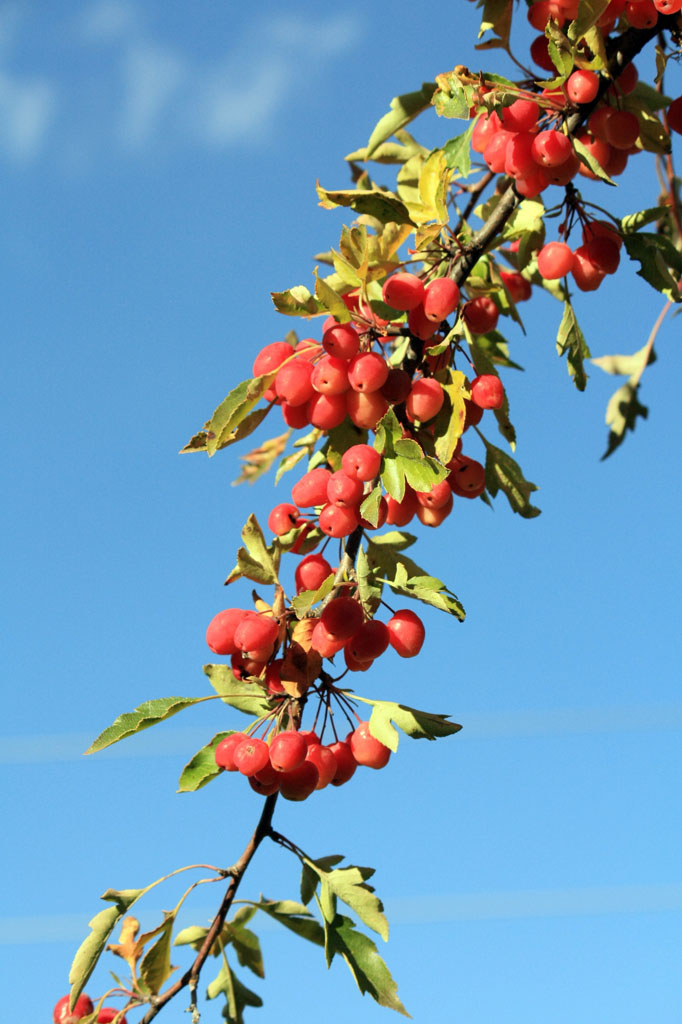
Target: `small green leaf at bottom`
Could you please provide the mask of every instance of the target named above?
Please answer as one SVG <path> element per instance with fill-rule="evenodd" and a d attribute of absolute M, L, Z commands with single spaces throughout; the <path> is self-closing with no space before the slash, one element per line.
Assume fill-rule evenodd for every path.
<path fill-rule="evenodd" d="M 347 964 L 362 994 L 369 993 L 379 1005 L 392 1009 L 408 1017 L 410 1016 L 397 995 L 397 985 L 384 961 L 380 956 L 375 943 L 365 934 L 356 930 L 352 920 L 342 915 L 337 915 L 332 922 L 325 925 L 327 962 L 329 966 L 335 955 L 340 954 Z"/>

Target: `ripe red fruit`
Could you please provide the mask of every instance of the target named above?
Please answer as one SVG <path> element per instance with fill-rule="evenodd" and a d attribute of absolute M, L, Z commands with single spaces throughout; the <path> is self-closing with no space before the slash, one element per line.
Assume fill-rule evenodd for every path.
<path fill-rule="evenodd" d="M 570 272 L 573 267 L 574 259 L 574 253 L 566 243 L 556 241 L 548 243 L 539 251 L 537 259 L 538 270 L 542 277 L 547 280 L 558 279 Z"/>
<path fill-rule="evenodd" d="M 473 402 L 484 409 L 500 409 L 504 403 L 505 392 L 501 380 L 495 374 L 484 374 L 476 377 L 471 384 L 471 397 Z"/>
<path fill-rule="evenodd" d="M 527 16 L 528 20 L 532 27 L 539 31 L 543 31 L 550 18 L 558 22 L 561 28 L 565 19 L 563 5 L 555 0 L 536 0 L 528 10 Z"/>
<path fill-rule="evenodd" d="M 206 641 L 210 649 L 215 653 L 221 655 L 231 655 L 239 649 L 234 641 L 234 633 L 246 613 L 244 609 L 230 608 L 219 612 L 210 622 L 206 632 Z"/>
<path fill-rule="evenodd" d="M 389 634 L 386 624 L 376 619 L 374 619 L 363 623 L 348 642 L 346 646 L 353 658 L 358 661 L 367 661 L 375 659 L 385 652 L 389 644 Z"/>
<path fill-rule="evenodd" d="M 428 320 L 438 323 L 445 319 L 456 309 L 460 299 L 460 291 L 458 285 L 451 278 L 444 277 L 433 280 L 426 286 L 423 303 L 424 314 Z"/>
<path fill-rule="evenodd" d="M 235 631 L 234 640 L 238 650 L 247 652 L 273 644 L 277 638 L 279 627 L 278 620 L 253 612 L 247 611 Z"/>
<path fill-rule="evenodd" d="M 657 23 L 658 19 L 658 12 L 650 3 L 634 2 L 628 2 L 625 6 L 625 13 L 631 26 L 638 29 L 654 27 Z"/>
<path fill-rule="evenodd" d="M 381 461 L 381 454 L 369 445 L 363 444 L 357 444 L 349 448 L 342 456 L 342 470 L 350 478 L 365 482 L 373 480 L 379 472 Z"/>
<path fill-rule="evenodd" d="M 70 994 L 63 996 L 56 1004 L 53 1010 L 53 1020 L 54 1024 L 74 1024 L 82 1018 L 92 1013 L 94 1009 L 92 1001 L 85 993 L 82 993 L 75 1002 L 73 1010 L 69 1011 Z"/>
<path fill-rule="evenodd" d="M 606 123 L 604 130 L 609 144 L 618 149 L 628 150 L 634 145 L 639 136 L 639 122 L 635 114 L 625 110 L 614 110 L 611 116 Z"/>
<path fill-rule="evenodd" d="M 406 272 L 399 272 L 388 278 L 383 285 L 382 296 L 385 303 L 397 311 L 408 311 L 414 309 L 422 302 L 424 291 L 424 286 L 422 281 L 414 275 Z"/>
<path fill-rule="evenodd" d="M 539 133 L 535 136 L 532 146 L 532 153 L 535 160 L 542 167 L 554 167 L 564 163 L 570 157 L 572 150 L 572 145 L 569 138 L 561 132 L 556 130 L 547 130 Z"/>
<path fill-rule="evenodd" d="M 313 628 L 310 640 L 312 648 L 316 651 L 324 658 L 331 658 L 343 648 L 346 640 L 341 640 L 329 633 L 322 622 L 318 621 Z"/>
<path fill-rule="evenodd" d="M 452 469 L 447 479 L 455 495 L 473 498 L 482 494 L 485 489 L 485 469 L 479 462 L 461 454 L 450 462 Z"/>
<path fill-rule="evenodd" d="M 332 781 L 336 774 L 337 770 L 337 764 L 336 759 L 333 753 L 329 748 L 318 743 L 308 745 L 306 756 L 306 760 L 312 762 L 318 770 L 318 781 L 315 788 L 320 789 L 324 788 Z"/>
<path fill-rule="evenodd" d="M 358 333 L 350 324 L 338 324 L 333 322 L 323 333 L 322 344 L 324 349 L 330 355 L 347 360 L 351 359 L 359 352 L 360 338 Z"/>
<path fill-rule="evenodd" d="M 362 499 L 364 491 L 364 486 L 362 481 L 349 477 L 342 469 L 332 474 L 327 487 L 327 500 L 332 503 L 344 506 L 356 506 Z"/>
<path fill-rule="evenodd" d="M 369 729 L 369 722 L 361 722 L 361 723 L 350 735 L 348 740 L 353 755 L 358 764 L 375 769 L 383 768 L 389 761 L 391 750 L 372 735 Z"/>
<path fill-rule="evenodd" d="M 308 402 L 307 411 L 309 422 L 314 426 L 323 430 L 330 430 L 339 425 L 344 421 L 347 412 L 346 397 L 350 392 L 346 392 L 342 394 L 331 394 L 315 393 L 312 399 Z"/>
<path fill-rule="evenodd" d="M 357 763 L 350 746 L 346 741 L 338 741 L 328 745 L 328 749 L 332 752 L 336 760 L 336 773 L 331 781 L 333 786 L 340 786 L 347 782 L 353 775 L 357 767 Z"/>
<path fill-rule="evenodd" d="M 300 429 L 310 424 L 308 404 L 297 406 L 290 406 L 287 402 L 282 402 L 281 405 L 282 416 L 286 424 L 294 429 Z"/>
<path fill-rule="evenodd" d="M 531 132 L 536 128 L 540 110 L 536 100 L 519 98 L 502 110 L 500 117 L 504 129 L 514 132 Z"/>
<path fill-rule="evenodd" d="M 265 663 L 251 659 L 239 651 L 231 656 L 230 665 L 232 673 L 237 680 L 242 680 L 252 677 L 260 677 L 265 667 Z"/>
<path fill-rule="evenodd" d="M 96 1024 L 110 1024 L 115 1021 L 118 1024 L 127 1024 L 127 1018 L 123 1015 L 119 1017 L 120 1011 L 115 1008 L 109 1007 L 102 1007 L 99 1012 L 96 1019 Z"/>
<path fill-rule="evenodd" d="M 296 768 L 281 775 L 279 791 L 283 798 L 293 801 L 301 801 L 310 796 L 315 789 L 319 780 L 319 772 L 317 766 L 311 761 L 305 760 Z"/>
<path fill-rule="evenodd" d="M 434 378 L 422 378 L 415 381 L 405 404 L 408 417 L 412 420 L 427 421 L 436 416 L 443 404 L 444 394 L 441 384 Z"/>
<path fill-rule="evenodd" d="M 334 356 L 326 355 L 314 367 L 311 379 L 314 390 L 324 394 L 342 394 L 349 389 L 350 385 L 348 378 L 348 363 L 344 360 Z"/>
<path fill-rule="evenodd" d="M 313 368 L 311 363 L 306 359 L 296 357 L 280 369 L 275 380 L 275 390 L 278 397 L 292 406 L 299 406 L 308 401 L 313 396 L 312 376 Z"/>
<path fill-rule="evenodd" d="M 328 561 L 320 554 L 312 554 L 303 558 L 297 567 L 295 573 L 295 582 L 297 593 L 307 590 L 317 590 L 332 572 L 332 568 Z"/>
<path fill-rule="evenodd" d="M 269 755 L 270 763 L 277 772 L 290 772 L 297 768 L 305 760 L 308 747 L 306 741 L 297 731 L 285 731 L 277 734 L 271 742 Z"/>
<path fill-rule="evenodd" d="M 453 505 L 452 495 L 450 493 L 449 500 L 444 504 L 437 508 L 431 508 L 418 504 L 416 512 L 417 517 L 422 524 L 431 527 L 436 527 L 440 525 L 447 516 L 451 513 Z"/>
<path fill-rule="evenodd" d="M 237 768 L 234 762 L 234 753 L 238 745 L 247 738 L 245 734 L 241 732 L 233 732 L 222 740 L 216 747 L 214 755 L 217 766 L 227 771 L 236 771 Z"/>
<path fill-rule="evenodd" d="M 513 271 L 509 272 L 500 269 L 500 275 L 504 285 L 508 292 L 512 300 L 515 304 L 530 299 L 532 291 L 531 283 L 523 277 L 521 273 Z"/>
<path fill-rule="evenodd" d="M 663 14 L 673 14 L 679 12 L 682 5 L 682 0 L 653 0 L 653 4 L 657 11 Z"/>
<path fill-rule="evenodd" d="M 348 415 L 355 425 L 362 428 L 374 430 L 380 420 L 388 410 L 388 403 L 379 390 L 368 393 L 352 390 L 346 394 L 346 400 Z"/>
<path fill-rule="evenodd" d="M 300 517 L 300 512 L 298 508 L 290 503 L 281 503 L 273 508 L 268 517 L 268 527 L 276 536 L 281 536 L 287 533 L 296 526 Z"/>
<path fill-rule="evenodd" d="M 358 516 L 356 508 L 340 506 L 329 503 L 321 510 L 319 517 L 319 526 L 322 531 L 329 536 L 336 538 L 347 536 L 353 531 L 358 524 Z"/>
<path fill-rule="evenodd" d="M 321 614 L 320 620 L 329 633 L 337 639 L 347 640 L 354 635 L 363 623 L 363 612 L 362 607 L 358 601 L 351 597 L 339 596 L 326 605 Z"/>
<path fill-rule="evenodd" d="M 409 609 L 403 609 L 396 612 L 388 622 L 387 627 L 389 634 L 389 643 L 401 657 L 407 658 L 416 656 L 421 650 L 425 637 L 425 628 L 419 616 Z"/>
<path fill-rule="evenodd" d="M 292 500 L 300 507 L 310 507 L 322 505 L 327 501 L 327 487 L 332 474 L 330 470 L 323 467 L 317 467 L 304 475 L 292 488 Z"/>
<path fill-rule="evenodd" d="M 593 291 L 598 288 L 605 276 L 604 272 L 595 265 L 592 260 L 587 246 L 583 245 L 576 249 L 574 255 L 574 264 L 572 270 L 573 277 L 578 288 L 583 291 Z"/>
<path fill-rule="evenodd" d="M 438 325 L 427 318 L 422 304 L 421 304 L 409 312 L 408 317 L 408 325 L 410 332 L 418 338 L 425 341 L 430 339 L 434 334 Z"/>
<path fill-rule="evenodd" d="M 417 502 L 422 506 L 426 508 L 436 509 L 443 508 L 451 498 L 450 489 L 446 479 L 433 486 L 431 490 L 426 492 L 416 492 Z"/>
<path fill-rule="evenodd" d="M 255 377 L 266 374 L 275 370 L 286 360 L 293 355 L 293 350 L 291 346 L 285 342 L 274 342 L 264 347 L 258 354 L 253 364 L 252 375 Z"/>
<path fill-rule="evenodd" d="M 471 426 L 476 427 L 482 418 L 484 410 L 469 399 L 465 399 L 465 418 L 463 428 L 463 432 L 466 432 Z"/>
<path fill-rule="evenodd" d="M 264 796 L 268 796 L 278 792 L 280 784 L 278 773 L 272 773 L 277 776 L 270 781 L 264 782 L 259 778 L 260 774 L 248 777 L 248 781 L 251 788 L 260 795 Z"/>
<path fill-rule="evenodd" d="M 386 383 L 381 387 L 381 392 L 388 402 L 392 404 L 397 404 L 403 402 L 407 397 L 411 388 L 411 379 L 409 375 L 405 370 L 398 368 L 390 368 Z"/>
<path fill-rule="evenodd" d="M 620 260 L 619 246 L 613 239 L 602 235 L 591 238 L 586 244 L 586 248 L 588 256 L 592 263 L 605 274 L 614 274 L 618 268 Z"/>
<path fill-rule="evenodd" d="M 267 744 L 259 739 L 248 737 L 237 745 L 233 755 L 234 763 L 238 771 L 248 777 L 255 775 L 263 769 L 269 762 L 269 749 Z"/>
<path fill-rule="evenodd" d="M 266 669 L 265 678 L 265 685 L 270 693 L 281 693 L 285 692 L 284 687 L 281 681 L 281 667 L 283 663 L 283 658 L 278 658 L 268 664 Z"/>
<path fill-rule="evenodd" d="M 299 735 L 303 737 L 309 748 L 311 745 L 320 744 L 320 739 L 316 732 L 311 730 L 300 730 Z"/>
<path fill-rule="evenodd" d="M 530 54 L 533 61 L 544 70 L 556 73 L 556 70 L 549 54 L 548 41 L 544 35 L 538 35 L 532 42 L 530 46 Z"/>
<path fill-rule="evenodd" d="M 384 357 L 376 352 L 365 352 L 357 355 L 350 361 L 348 371 L 348 379 L 353 391 L 369 393 L 377 391 L 382 387 L 388 377 L 389 367 Z"/>
<path fill-rule="evenodd" d="M 390 525 L 403 526 L 410 522 L 416 512 L 418 504 L 416 494 L 412 488 L 406 486 L 405 493 L 403 499 L 399 502 L 389 496 L 387 500 L 387 515 L 386 522 Z"/>
<path fill-rule="evenodd" d="M 569 98 L 576 104 L 584 104 L 589 103 L 596 98 L 599 86 L 599 78 L 594 72 L 582 69 L 578 69 L 571 74 L 566 83 L 566 91 Z"/>
<path fill-rule="evenodd" d="M 682 96 L 680 96 L 671 103 L 667 110 L 667 117 L 669 128 L 679 134 L 682 134 Z"/>
<path fill-rule="evenodd" d="M 483 158 L 490 170 L 494 173 L 503 173 L 505 166 L 507 149 L 514 137 L 514 133 L 501 129 L 491 137 L 483 153 Z"/>
<path fill-rule="evenodd" d="M 480 296 L 465 303 L 462 312 L 465 321 L 473 333 L 480 334 L 485 334 L 491 331 L 496 327 L 499 316 L 499 312 L 492 298 L 488 296 Z"/>

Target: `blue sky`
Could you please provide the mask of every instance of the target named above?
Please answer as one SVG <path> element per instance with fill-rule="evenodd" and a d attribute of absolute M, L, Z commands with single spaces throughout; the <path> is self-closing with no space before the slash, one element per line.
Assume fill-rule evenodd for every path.
<path fill-rule="evenodd" d="M 70 4 L 4 3 L 0 9 L 0 160 L 5 352 L 3 554 L 5 821 L 2 957 L 26 1020 L 44 1021 L 65 990 L 69 963 L 105 888 L 137 887 L 186 862 L 232 863 L 258 814 L 259 800 L 241 780 L 221 778 L 197 794 L 175 795 L 183 763 L 215 732 L 246 720 L 212 704 L 195 708 L 92 759 L 80 756 L 89 741 L 118 715 L 150 697 L 204 693 L 205 625 L 226 604 L 249 599 L 246 585 L 227 598 L 221 582 L 233 564 L 239 529 L 252 510 L 264 522 L 274 501 L 287 500 L 293 479 L 232 488 L 246 444 L 213 458 L 176 454 L 234 383 L 248 376 L 256 350 L 296 326 L 273 311 L 268 292 L 311 281 L 312 255 L 336 243 L 342 219 L 318 208 L 313 185 L 346 186 L 345 154 L 363 144 L 391 98 L 460 63 L 511 72 L 499 54 L 472 51 L 478 15 L 473 4 L 365 5 L 263 4 L 252 10 L 198 0 L 191 5 L 97 0 Z M 587 393 L 577 394 L 553 348 L 561 310 L 549 297 L 536 296 L 523 309 L 527 335 L 511 329 L 512 354 L 527 370 L 507 377 L 520 463 L 539 488 L 540 518 L 523 522 L 504 505 L 462 501 L 439 531 L 420 530 L 418 562 L 446 579 L 469 613 L 465 625 L 426 611 L 427 644 L 416 664 L 389 654 L 355 686 L 362 693 L 452 715 L 464 730 L 435 744 L 405 740 L 385 771 L 359 773 L 347 787 L 277 811 L 276 826 L 314 856 L 337 852 L 378 869 L 374 880 L 394 927 L 384 954 L 414 1020 L 504 1024 L 677 1022 L 682 1006 L 678 966 L 682 901 L 680 853 L 679 435 L 680 319 L 666 320 L 641 396 L 651 411 L 620 451 L 603 464 L 605 405 L 619 381 L 592 367 Z M 277 1009 L 286 1019 L 379 1021 L 390 1013 L 359 996 L 343 964 L 326 973 L 320 952 L 273 928 L 263 930 L 267 979 L 255 985 L 267 1004 L 246 1017 L 254 1022 Z M 577 296 L 576 309 L 594 355 L 640 349 L 663 300 L 627 268 L 594 295 Z M 296 897 L 298 865 L 283 852 L 264 847 L 247 876 L 242 896 Z M 613 194 L 589 193 L 620 215 L 656 203 L 652 162 L 643 156 Z M 414 134 L 433 145 L 459 133 L 462 125 L 428 116 Z M 150 899 L 145 925 L 173 902 L 173 888 Z M 213 905 L 202 890 L 186 923 L 204 923 Z M 160 1019 L 182 1021 L 184 1003 L 177 1001 Z M 668 90 L 679 96 L 682 77 L 673 66 Z M 520 54 L 531 37 L 523 25 L 515 35 Z"/>

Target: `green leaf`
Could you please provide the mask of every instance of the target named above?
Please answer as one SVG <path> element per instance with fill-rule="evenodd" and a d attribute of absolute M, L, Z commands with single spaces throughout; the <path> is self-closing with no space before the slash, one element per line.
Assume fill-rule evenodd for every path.
<path fill-rule="evenodd" d="M 388 923 L 383 912 L 383 905 L 370 886 L 365 883 L 374 873 L 373 868 L 362 868 L 354 865 L 328 870 L 317 861 L 304 857 L 304 863 L 319 877 L 321 884 L 320 903 L 325 920 L 331 923 L 336 915 L 336 900 L 339 899 L 350 907 L 366 925 L 379 934 L 386 942 L 388 939 Z"/>
<path fill-rule="evenodd" d="M 568 370 L 578 390 L 582 391 L 586 388 L 587 378 L 584 367 L 584 360 L 592 355 L 579 325 L 572 306 L 570 300 L 566 299 L 564 303 L 564 311 L 557 338 L 557 351 L 560 356 L 567 355 Z"/>
<path fill-rule="evenodd" d="M 634 432 L 638 418 L 646 419 L 648 415 L 648 408 L 639 402 L 638 394 L 639 390 L 639 383 L 634 383 L 630 379 L 614 393 L 608 403 L 606 413 L 606 421 L 609 431 L 606 450 L 601 458 L 602 461 L 612 454 L 624 441 L 628 431 Z"/>
<path fill-rule="evenodd" d="M 466 382 L 464 374 L 459 370 L 447 369 L 445 380 L 441 381 L 445 397 L 444 403 L 436 417 L 434 425 L 435 452 L 439 461 L 444 465 L 450 461 L 453 456 L 457 443 L 463 432 L 466 410 L 465 402 Z"/>
<path fill-rule="evenodd" d="M 251 514 L 241 532 L 241 536 L 245 546 L 238 549 L 236 566 L 230 573 L 225 582 L 228 584 L 241 577 L 246 577 L 254 581 L 265 584 L 275 584 L 279 582 L 278 575 L 280 551 L 276 541 L 273 547 L 268 547 L 262 530 L 254 514 Z"/>
<path fill-rule="evenodd" d="M 390 545 L 376 543 L 370 539 L 367 546 L 367 556 L 369 567 L 373 570 L 380 570 L 384 580 L 395 592 L 427 604 L 453 615 L 461 621 L 465 619 L 465 612 L 458 598 L 438 579 L 424 572 L 413 560 L 397 551 Z"/>
<path fill-rule="evenodd" d="M 350 321 L 351 317 L 350 311 L 339 294 L 329 285 L 325 279 L 319 277 L 315 270 L 315 295 L 322 304 L 334 317 L 340 323 L 346 323 Z"/>
<path fill-rule="evenodd" d="M 677 270 L 678 275 L 682 273 L 682 256 L 666 236 L 651 233 L 640 232 L 625 235 L 624 244 L 629 256 L 642 264 L 636 273 L 673 302 L 682 302 L 677 282 L 671 273 L 671 269 Z"/>
<path fill-rule="evenodd" d="M 262 897 L 256 907 L 299 936 L 319 946 L 324 946 L 324 930 L 306 907 L 294 901 L 271 901 Z M 312 898 L 312 891 L 309 898 Z"/>
<path fill-rule="evenodd" d="M 232 390 L 214 412 L 207 424 L 206 449 L 209 456 L 239 439 L 237 430 L 274 380 L 277 370 L 267 374 L 243 381 Z"/>
<path fill-rule="evenodd" d="M 461 730 L 462 726 L 449 721 L 449 716 L 426 712 L 393 702 L 372 700 L 365 698 L 356 698 L 373 706 L 369 722 L 371 734 L 394 752 L 398 749 L 398 732 L 392 723 L 412 739 L 426 739 L 432 741 L 438 738 L 453 734 Z"/>
<path fill-rule="evenodd" d="M 578 15 L 576 19 L 569 24 L 568 33 L 568 38 L 574 43 L 578 42 L 585 34 L 587 31 L 595 25 L 608 6 L 610 0 L 581 0 L 578 9 Z"/>
<path fill-rule="evenodd" d="M 406 480 L 415 489 L 421 491 L 429 490 L 447 475 L 447 470 L 437 460 L 425 455 L 417 442 L 402 438 L 402 429 L 393 410 L 389 409 L 378 425 L 374 445 L 375 449 L 382 453 L 381 482 L 390 496 L 399 502 L 404 498 Z"/>
<path fill-rule="evenodd" d="M 90 932 L 77 951 L 71 966 L 69 976 L 71 1007 L 75 1003 L 88 981 L 117 923 L 145 890 L 137 889 L 118 891 L 109 889 L 103 894 L 102 899 L 114 904 L 114 906 L 103 909 L 89 922 Z"/>
<path fill-rule="evenodd" d="M 364 159 L 370 159 L 381 144 L 409 123 L 430 105 L 437 86 L 432 82 L 425 82 L 420 90 L 395 97 L 391 100 L 389 112 L 382 117 L 371 134 Z"/>
<path fill-rule="evenodd" d="M 494 498 L 500 489 L 506 496 L 513 511 L 525 518 L 534 518 L 542 511 L 530 503 L 530 494 L 538 489 L 536 485 L 526 480 L 519 466 L 512 457 L 487 441 L 483 438 L 486 449 L 486 463 L 485 467 L 486 487 Z"/>
<path fill-rule="evenodd" d="M 255 683 L 250 683 L 238 680 L 233 675 L 229 666 L 225 664 L 211 664 L 203 666 L 203 670 L 223 702 L 246 714 L 260 716 L 267 713 L 270 708 L 269 700 L 262 689 Z"/>
<path fill-rule="evenodd" d="M 164 922 L 156 942 L 146 952 L 139 965 L 140 980 L 145 990 L 154 995 L 158 994 L 172 972 L 178 968 L 171 967 L 170 960 L 171 938 L 175 915 L 164 912 Z"/>
<path fill-rule="evenodd" d="M 343 860 L 343 855 L 328 855 L 314 860 L 313 862 L 311 858 L 302 858 L 302 871 L 300 888 L 302 902 L 307 905 L 312 898 L 316 890 L 320 880 L 320 871 L 326 871 Z"/>
<path fill-rule="evenodd" d="M 455 71 L 438 75 L 436 79 L 437 89 L 433 94 L 432 101 L 438 116 L 468 120 L 470 116 L 470 110 L 474 100 L 474 87 L 468 82 L 463 81 L 455 69 Z"/>
<path fill-rule="evenodd" d="M 148 700 L 132 711 L 121 715 L 95 739 L 85 753 L 90 754 L 100 750 L 170 717 L 182 710 L 207 698 L 203 697 L 186 698 L 181 697 L 168 697 Z"/>
<path fill-rule="evenodd" d="M 261 998 L 242 983 L 232 971 L 224 954 L 223 955 L 223 964 L 219 974 L 209 985 L 207 989 L 207 998 L 212 999 L 224 994 L 227 1003 L 225 1017 L 231 1024 L 243 1024 L 243 1011 L 246 1006 L 259 1007 L 263 1005 Z"/>
<path fill-rule="evenodd" d="M 364 549 L 360 548 L 356 560 L 356 571 L 358 586 L 358 597 L 367 615 L 373 616 L 381 600 L 382 590 L 381 584 L 375 583 L 375 576 L 369 565 Z"/>
<path fill-rule="evenodd" d="M 656 207 L 644 209 L 626 216 L 622 218 L 620 223 L 621 229 L 624 234 L 631 234 L 638 231 L 643 227 L 652 222 L 668 218 L 670 214 L 670 208 L 665 206 L 656 206 Z"/>
<path fill-rule="evenodd" d="M 303 591 L 294 598 L 291 603 L 298 619 L 302 619 L 308 614 L 312 607 L 324 599 L 331 591 L 334 584 L 335 574 L 331 573 L 324 581 L 317 590 L 309 590 Z"/>
<path fill-rule="evenodd" d="M 582 162 L 601 180 L 607 184 L 615 186 L 616 184 L 610 177 L 592 153 L 578 137 L 574 135 L 572 142 L 576 153 Z"/>
<path fill-rule="evenodd" d="M 360 516 L 371 524 L 373 528 L 377 528 L 379 517 L 380 504 L 382 496 L 382 489 L 381 484 L 377 484 L 367 496 L 363 500 L 360 507 Z"/>
<path fill-rule="evenodd" d="M 471 139 L 476 123 L 475 119 L 464 133 L 449 140 L 442 149 L 448 167 L 457 172 L 459 177 L 465 178 L 469 175 L 471 168 Z"/>
<path fill-rule="evenodd" d="M 193 792 L 201 788 L 222 773 L 222 769 L 217 766 L 215 759 L 215 751 L 218 744 L 234 731 L 231 730 L 217 733 L 210 742 L 197 751 L 183 769 L 179 779 L 178 792 Z"/>
<path fill-rule="evenodd" d="M 262 979 L 265 975 L 262 953 L 258 936 L 251 930 L 243 926 L 238 926 L 231 922 L 226 927 L 225 932 L 236 953 L 240 965 L 246 967 Z"/>
<path fill-rule="evenodd" d="M 492 31 L 506 46 L 508 42 L 511 23 L 512 5 L 511 0 L 483 0 L 483 12 L 478 39 L 487 31 Z"/>
<path fill-rule="evenodd" d="M 379 955 L 376 945 L 368 936 L 356 930 L 352 920 L 342 915 L 337 915 L 334 921 L 325 925 L 327 958 L 329 965 L 335 955 L 339 954 L 346 962 L 361 992 L 370 994 L 379 1005 L 392 1009 L 404 1015 L 409 1016 L 397 995 L 397 986 L 383 960 Z"/>
<path fill-rule="evenodd" d="M 592 362 L 605 372 L 614 375 L 631 376 L 635 375 L 640 376 L 646 365 L 652 365 L 656 360 L 655 351 L 647 344 L 635 353 L 627 355 L 610 355 L 593 358 Z"/>
<path fill-rule="evenodd" d="M 319 314 L 325 311 L 323 306 L 310 292 L 305 286 L 301 285 L 282 292 L 272 292 L 271 296 L 276 309 L 281 313 L 292 316 L 310 316 Z"/>
<path fill-rule="evenodd" d="M 395 194 L 374 189 L 368 190 L 326 190 L 317 184 L 317 192 L 321 206 L 326 209 L 332 209 L 339 206 L 352 208 L 359 214 L 368 215 L 384 223 L 413 224 L 406 206 Z"/>

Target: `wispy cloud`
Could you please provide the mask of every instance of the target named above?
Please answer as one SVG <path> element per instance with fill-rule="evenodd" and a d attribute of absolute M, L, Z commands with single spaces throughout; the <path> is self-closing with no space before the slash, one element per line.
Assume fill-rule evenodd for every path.
<path fill-rule="evenodd" d="M 45 72 L 28 74 L 22 63 L 24 51 L 15 45 L 20 34 L 34 29 L 15 4 L 0 10 L 0 154 L 13 162 L 27 162 L 44 154 L 50 144 L 61 167 L 91 167 L 101 152 L 118 153 L 129 158 L 160 149 L 164 152 L 202 148 L 221 150 L 237 144 L 254 144 L 268 138 L 288 104 L 291 108 L 316 81 L 321 82 L 327 66 L 359 41 L 363 28 L 356 16 L 344 12 L 317 16 L 314 21 L 289 10 L 267 18 L 257 13 L 232 36 L 226 49 L 215 46 L 210 56 L 193 51 L 190 40 L 152 21 L 152 12 L 126 0 L 94 0 L 69 13 L 54 37 L 72 48 L 76 58 L 72 61 L 47 59 Z"/>
<path fill-rule="evenodd" d="M 407 899 L 385 900 L 385 908 L 394 928 L 428 924 L 488 920 L 579 917 L 609 914 L 651 913 L 682 910 L 682 885 L 678 883 L 616 886 L 439 894 L 421 896 L 412 900 Z M 86 934 L 91 913 L 0 917 L 0 945 L 13 945 L 80 941 Z M 192 909 L 192 919 L 211 921 L 215 908 L 198 906 Z M 279 925 L 263 916 L 259 924 L 259 931 L 275 930 Z M 147 912 L 150 922 L 161 916 L 161 910 L 149 908 Z"/>
<path fill-rule="evenodd" d="M 53 120 L 57 105 L 57 87 L 47 79 L 12 76 L 0 69 L 0 146 L 11 160 L 17 162 L 26 162 L 36 157 L 44 147 L 48 131 Z"/>

